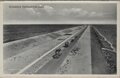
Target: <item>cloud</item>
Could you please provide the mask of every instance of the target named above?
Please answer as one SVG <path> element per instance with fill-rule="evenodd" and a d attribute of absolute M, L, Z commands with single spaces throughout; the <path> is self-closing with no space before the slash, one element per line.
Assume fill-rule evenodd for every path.
<path fill-rule="evenodd" d="M 70 11 L 72 13 L 77 13 L 81 12 L 82 9 L 80 8 L 71 8 Z"/>
<path fill-rule="evenodd" d="M 47 5 L 44 5 L 44 6 L 43 5 L 37 5 L 43 8 L 25 8 L 25 10 L 27 10 L 31 15 L 41 16 L 41 15 L 44 15 L 44 11 L 48 14 L 50 15 L 54 14 L 55 11 L 53 7 Z M 43 11 L 43 10 L 45 10 Z"/>
<path fill-rule="evenodd" d="M 61 15 L 66 16 L 66 15 L 79 14 L 80 13 L 82 9 L 80 8 L 66 8 L 59 11 L 60 16 Z"/>
<path fill-rule="evenodd" d="M 88 11 L 84 10 L 81 8 L 66 8 L 61 10 L 60 10 L 58 14 L 64 16 L 68 16 L 71 17 L 69 16 L 78 17 L 82 17 L 88 14 Z"/>
<path fill-rule="evenodd" d="M 35 15 L 40 16 L 41 15 L 40 11 L 38 11 L 33 8 L 26 8 L 26 9 L 31 15 Z"/>
<path fill-rule="evenodd" d="M 25 8 L 30 14 L 35 15 L 41 15 L 40 9 L 36 8 Z M 39 5 L 37 6 L 42 7 L 44 5 Z"/>
<path fill-rule="evenodd" d="M 46 15 L 47 17 L 45 18 L 51 18 L 48 16 L 54 16 L 52 17 L 56 16 L 56 20 L 59 16 L 59 19 L 70 19 L 70 18 L 74 19 L 78 19 L 85 18 L 83 19 L 90 18 L 102 17 L 106 15 L 108 15 L 102 12 L 91 11 L 91 12 L 85 9 L 81 8 L 69 8 L 57 9 L 49 5 L 43 5 L 45 6 L 41 9 L 31 8 L 26 8 L 28 12 L 32 14 L 33 15 L 39 16 L 43 16 Z M 40 6 L 42 6 L 41 4 Z"/>
<path fill-rule="evenodd" d="M 90 12 L 89 15 L 91 17 L 101 17 L 105 15 L 105 13 L 100 13 L 93 11 L 94 12 Z"/>
<path fill-rule="evenodd" d="M 32 14 L 36 14 L 35 10 L 32 8 L 26 8 L 27 11 Z"/>
<path fill-rule="evenodd" d="M 89 11 L 84 10 L 82 11 L 77 15 L 80 17 L 87 16 L 88 12 Z"/>
<path fill-rule="evenodd" d="M 54 8 L 50 6 L 46 5 L 45 4 L 44 9 L 47 13 L 51 15 L 52 14 L 55 12 Z"/>
<path fill-rule="evenodd" d="M 96 12 L 90 12 L 89 15 L 91 17 L 96 16 Z"/>

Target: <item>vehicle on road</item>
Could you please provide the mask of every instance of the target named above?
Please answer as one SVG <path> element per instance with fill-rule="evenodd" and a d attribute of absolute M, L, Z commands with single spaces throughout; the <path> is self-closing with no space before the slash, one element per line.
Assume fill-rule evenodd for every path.
<path fill-rule="evenodd" d="M 70 40 L 72 41 L 69 42 L 74 42 L 75 39 L 74 38 Z"/>
<path fill-rule="evenodd" d="M 75 36 L 76 39 L 78 36 Z"/>
<path fill-rule="evenodd" d="M 52 59 L 57 59 L 62 55 L 61 50 L 60 48 L 56 50 L 55 53 L 52 57 L 54 58 Z"/>
<path fill-rule="evenodd" d="M 67 46 L 68 48 L 70 43 L 68 41 L 64 43 L 66 44 L 62 47 L 64 47 L 67 48 Z"/>
<path fill-rule="evenodd" d="M 69 33 L 65 33 L 67 34 L 63 34 L 66 35 L 73 35 Z"/>

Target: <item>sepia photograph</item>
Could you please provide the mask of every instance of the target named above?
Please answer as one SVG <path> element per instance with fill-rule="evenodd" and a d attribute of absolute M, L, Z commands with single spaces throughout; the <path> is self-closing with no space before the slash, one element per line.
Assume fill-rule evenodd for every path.
<path fill-rule="evenodd" d="M 117 3 L 78 3 L 80 2 L 72 3 L 46 3 L 43 2 L 39 3 L 4 3 L 3 6 L 3 70 L 4 74 L 32 74 L 36 75 L 45 74 L 76 74 L 80 75 L 85 74 L 98 74 L 102 75 L 103 74 L 116 75 L 117 73 L 117 17 Z"/>

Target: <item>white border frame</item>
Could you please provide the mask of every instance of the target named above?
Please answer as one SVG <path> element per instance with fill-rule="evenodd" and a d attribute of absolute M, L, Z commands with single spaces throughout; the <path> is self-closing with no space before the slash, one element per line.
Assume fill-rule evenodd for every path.
<path fill-rule="evenodd" d="M 0 77 L 6 78 L 10 77 L 9 78 L 11 77 L 12 78 L 16 77 L 14 78 L 27 78 L 25 77 L 32 78 L 39 78 L 37 77 L 44 78 L 54 78 L 52 77 L 57 78 L 91 78 L 89 77 L 94 78 L 98 78 L 96 77 L 100 78 L 98 77 L 103 78 L 120 78 L 120 33 L 119 35 L 120 31 L 120 21 L 119 23 L 120 19 L 120 1 L 2 1 L 0 4 L 0 12 L 1 10 L 0 15 L 0 72 L 1 76 Z M 112 3 L 116 3 L 117 5 L 117 74 L 113 75 L 107 74 L 109 75 L 105 74 L 78 74 L 80 75 L 76 74 L 72 74 L 58 75 L 59 74 L 47 75 L 45 74 L 44 76 L 43 74 L 37 75 L 39 74 L 35 75 L 31 74 L 29 75 L 23 74 L 17 75 L 19 74 L 3 74 L 3 4 L 6 3 L 69 3 L 67 4 L 72 3 L 100 3 L 98 4 L 103 3 L 109 3 L 107 4 Z"/>

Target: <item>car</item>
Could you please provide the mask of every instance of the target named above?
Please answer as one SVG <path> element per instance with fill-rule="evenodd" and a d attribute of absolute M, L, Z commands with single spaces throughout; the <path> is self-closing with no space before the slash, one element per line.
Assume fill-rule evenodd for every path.
<path fill-rule="evenodd" d="M 60 40 L 66 40 L 64 39 L 57 39 Z"/>
<path fill-rule="evenodd" d="M 57 59 L 63 54 L 61 53 L 57 54 L 56 54 L 52 56 L 54 58 L 52 59 Z"/>
<path fill-rule="evenodd" d="M 56 53 L 52 56 L 54 58 L 52 59 L 57 59 L 62 55 L 61 50 L 62 49 L 58 49 L 54 52 Z"/>
<path fill-rule="evenodd" d="M 69 47 L 69 42 L 65 42 L 65 44 L 66 45 L 62 46 L 66 48 Z"/>
<path fill-rule="evenodd" d="M 78 36 L 75 36 L 76 39 Z"/>
<path fill-rule="evenodd" d="M 67 34 L 63 34 L 66 35 L 71 35 L 73 34 L 65 33 Z"/>
<path fill-rule="evenodd" d="M 74 42 L 74 39 L 71 39 L 71 42 Z"/>

